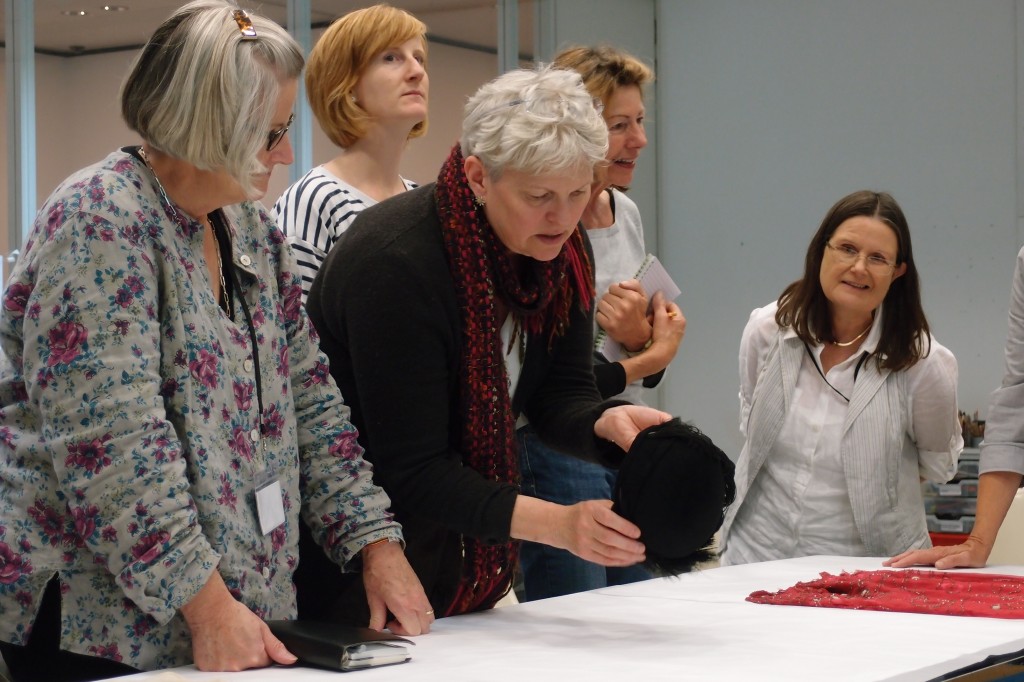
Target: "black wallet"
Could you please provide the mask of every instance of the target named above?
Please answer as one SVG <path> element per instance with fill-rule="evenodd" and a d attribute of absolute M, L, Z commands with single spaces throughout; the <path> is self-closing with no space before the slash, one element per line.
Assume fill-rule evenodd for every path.
<path fill-rule="evenodd" d="M 348 671 L 404 663 L 410 660 L 411 656 L 406 646 L 414 644 L 410 640 L 385 632 L 380 632 L 367 628 L 307 620 L 272 620 L 266 622 L 273 634 L 282 641 L 291 653 L 298 657 L 300 663 L 341 671 Z"/>

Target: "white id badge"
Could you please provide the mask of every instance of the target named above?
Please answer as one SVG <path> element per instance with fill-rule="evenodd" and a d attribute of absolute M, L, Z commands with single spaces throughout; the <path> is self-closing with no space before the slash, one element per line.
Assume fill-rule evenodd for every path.
<path fill-rule="evenodd" d="M 284 523 L 285 519 L 283 504 L 283 494 L 280 482 L 276 477 L 262 483 L 257 483 L 255 493 L 258 516 L 262 533 L 266 535 Z"/>

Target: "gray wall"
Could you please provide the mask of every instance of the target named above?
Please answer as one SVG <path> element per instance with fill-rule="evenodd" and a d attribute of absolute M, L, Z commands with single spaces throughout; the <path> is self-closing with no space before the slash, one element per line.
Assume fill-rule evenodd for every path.
<path fill-rule="evenodd" d="M 659 254 L 684 290 L 680 300 L 688 320 L 687 335 L 663 390 L 663 407 L 697 423 L 735 457 L 739 453 L 737 353 L 740 335 L 751 309 L 766 304 L 801 273 L 806 246 L 828 207 L 846 193 L 863 187 L 892 191 L 908 216 L 923 287 L 925 308 L 936 336 L 960 361 L 960 409 L 985 413 L 988 395 L 1000 380 L 1009 286 L 1020 238 L 1017 226 L 1017 152 L 1018 6 L 1011 0 L 661 0 L 657 4 L 658 133 L 661 152 L 658 172 Z"/>

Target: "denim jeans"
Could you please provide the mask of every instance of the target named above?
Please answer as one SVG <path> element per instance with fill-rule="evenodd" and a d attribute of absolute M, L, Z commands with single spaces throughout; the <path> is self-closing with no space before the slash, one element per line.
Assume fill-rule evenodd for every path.
<path fill-rule="evenodd" d="M 517 431 L 523 494 L 566 505 L 593 499 L 610 499 L 617 474 L 614 470 L 555 451 L 542 443 L 531 426 L 527 425 Z M 523 542 L 520 549 L 520 564 L 523 582 L 523 599 L 527 601 L 569 594 L 614 585 L 631 583 L 651 578 L 652 574 L 639 565 L 619 568 L 602 566 L 579 558 L 568 551 L 532 542 Z"/>

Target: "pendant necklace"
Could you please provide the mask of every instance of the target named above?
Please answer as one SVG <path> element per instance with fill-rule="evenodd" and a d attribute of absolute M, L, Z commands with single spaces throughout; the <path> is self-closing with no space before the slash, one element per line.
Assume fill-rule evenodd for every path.
<path fill-rule="evenodd" d="M 835 341 L 831 342 L 835 346 L 843 348 L 848 347 L 852 345 L 863 337 L 871 328 L 872 324 L 869 324 L 862 332 L 852 339 L 850 341 L 844 342 Z"/>

